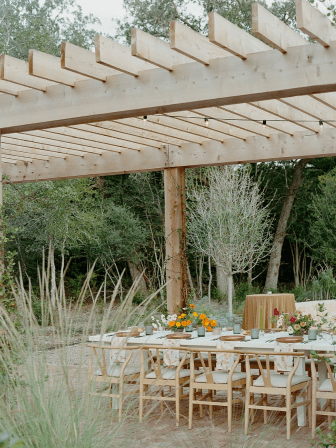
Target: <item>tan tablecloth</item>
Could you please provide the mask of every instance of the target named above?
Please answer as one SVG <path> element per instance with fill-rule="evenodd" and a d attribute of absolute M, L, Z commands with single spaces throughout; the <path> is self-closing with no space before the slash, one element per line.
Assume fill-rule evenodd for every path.
<path fill-rule="evenodd" d="M 276 323 L 272 324 L 268 318 L 274 316 L 274 308 L 278 308 L 279 312 L 290 313 L 294 313 L 296 309 L 295 306 L 295 298 L 294 294 L 260 294 L 256 295 L 247 295 L 245 304 L 242 328 L 246 330 L 254 328 L 260 328 L 260 308 L 262 308 L 262 312 L 263 328 L 265 329 L 276 327 Z"/>

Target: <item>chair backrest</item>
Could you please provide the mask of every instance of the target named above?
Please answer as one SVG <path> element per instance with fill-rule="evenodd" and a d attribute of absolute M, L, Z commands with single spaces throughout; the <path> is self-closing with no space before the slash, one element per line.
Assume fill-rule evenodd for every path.
<path fill-rule="evenodd" d="M 327 353 L 320 353 L 315 356 L 318 356 L 318 362 L 323 363 L 325 367 L 332 386 L 333 393 L 336 393 L 336 382 L 334 370 L 335 366 L 334 365 L 334 359 L 329 358 L 331 355 Z M 314 358 L 312 356 L 311 361 L 311 371 L 312 375 L 313 383 L 317 384 L 318 380 L 318 379 L 315 362 L 316 362 Z"/>
<path fill-rule="evenodd" d="M 216 348 L 224 351 L 216 352 L 216 370 L 223 370 L 227 372 L 230 371 L 234 363 L 235 359 L 235 353 L 231 353 L 227 351 L 229 350 L 230 351 L 234 350 L 234 342 L 230 341 L 223 341 L 219 340 L 218 342 L 217 340 Z"/>
<path fill-rule="evenodd" d="M 162 368 L 172 367 L 179 371 L 184 365 L 188 354 L 190 349 L 179 347 L 179 350 L 176 350 L 176 345 L 166 345 L 166 347 L 163 351 L 163 345 L 146 345 L 141 347 L 141 374 L 143 377 L 148 370 L 154 370 L 156 379 L 162 377 Z M 166 350 L 169 358 L 169 353 L 177 351 L 179 359 L 178 360 L 177 366 L 175 361 L 173 365 L 169 366 L 165 364 L 161 367 L 162 361 L 161 354 Z M 167 362 L 169 362 L 168 359 L 167 357 Z M 180 353 L 182 355 L 180 358 Z"/>
<path fill-rule="evenodd" d="M 190 361 L 191 378 L 194 379 L 195 377 L 195 361 L 201 362 L 201 366 L 206 378 L 206 382 L 210 384 L 214 384 L 214 379 L 213 375 L 216 374 L 217 370 L 225 370 L 228 374 L 228 383 L 230 383 L 233 374 L 243 355 L 236 351 L 231 351 L 228 349 L 217 348 L 210 351 L 204 353 L 204 349 L 200 350 L 195 349 L 191 350 Z M 213 353 L 216 354 L 216 371 L 213 368 L 212 355 Z M 226 367 L 223 369 L 217 369 L 218 358 L 220 363 L 222 363 L 222 367 Z M 207 356 L 205 359 L 205 353 Z"/>
<path fill-rule="evenodd" d="M 175 340 L 171 339 L 166 339 L 164 340 L 163 341 L 163 362 L 166 367 L 177 367 L 180 363 L 180 342 L 182 342 L 178 339 Z"/>
<path fill-rule="evenodd" d="M 272 360 L 269 358 L 274 357 L 274 361 L 277 357 L 281 358 L 286 356 L 295 358 L 296 360 L 288 371 L 289 373 L 287 381 L 291 385 L 291 379 L 295 373 L 299 365 L 300 358 L 306 355 L 302 352 L 251 352 L 245 353 L 246 361 L 246 370 L 248 382 L 252 382 L 252 377 L 251 373 L 250 362 L 251 359 L 256 359 L 261 376 L 262 376 L 264 387 L 268 388 L 272 388 L 271 381 L 271 375 L 278 370 L 275 370 L 275 360 L 274 363 L 274 368 L 271 368 Z"/>
<path fill-rule="evenodd" d="M 293 355 L 289 355 L 291 356 L 280 354 L 283 352 L 292 353 L 293 351 L 293 343 L 280 343 L 277 341 L 275 341 L 274 346 L 274 351 L 280 353 L 276 355 L 274 355 L 274 370 L 278 372 L 288 372 L 292 370 L 293 364 Z"/>
<path fill-rule="evenodd" d="M 112 352 L 115 351 L 118 353 L 120 352 L 120 348 L 113 347 L 110 345 L 88 344 L 86 346 L 90 348 L 89 361 L 89 375 L 92 376 L 94 367 L 99 365 L 101 375 L 106 376 L 108 372 L 109 367 L 111 366 Z M 129 365 L 131 358 L 133 362 L 135 352 L 138 354 L 138 366 L 140 361 L 140 351 L 138 346 L 134 347 L 123 347 L 124 354 L 123 355 L 121 364 L 125 367 Z"/>

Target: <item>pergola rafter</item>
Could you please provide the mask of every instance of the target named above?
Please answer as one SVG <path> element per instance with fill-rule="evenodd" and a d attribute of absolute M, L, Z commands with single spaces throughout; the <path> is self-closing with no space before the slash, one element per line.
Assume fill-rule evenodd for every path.
<path fill-rule="evenodd" d="M 95 40 L 95 52 L 64 42 L 60 58 L 30 49 L 28 63 L 3 54 L 0 63 L 0 91 L 2 171 L 12 183 L 160 170 L 165 170 L 165 180 L 178 173 L 177 187 L 184 191 L 184 167 L 191 167 L 313 157 L 334 156 L 336 151 L 336 32 L 330 21 L 305 0 L 296 0 L 298 27 L 317 42 L 312 44 L 257 3 L 252 5 L 252 30 L 257 38 L 239 28 L 214 12 L 209 14 L 209 37 L 203 36 L 175 21 L 171 22 L 170 39 L 168 43 L 137 29 L 132 30 L 131 49 L 99 35 Z M 174 206 L 182 213 L 184 208 L 176 196 L 166 198 L 166 221 L 174 214 L 173 222 L 166 222 L 168 251 L 167 270 L 173 282 L 169 288 L 168 304 L 171 311 L 182 301 L 185 277 L 181 271 L 185 263 L 178 263 L 179 251 L 176 247 L 176 223 L 186 222 L 169 209 Z M 165 188 L 166 194 L 170 197 L 172 188 Z M 320 132 L 321 120 L 325 128 Z"/>

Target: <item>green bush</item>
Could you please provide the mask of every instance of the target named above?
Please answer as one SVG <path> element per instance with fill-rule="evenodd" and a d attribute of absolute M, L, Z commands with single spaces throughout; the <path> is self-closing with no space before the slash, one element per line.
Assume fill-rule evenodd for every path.
<path fill-rule="evenodd" d="M 261 293 L 261 289 L 259 286 L 255 287 L 256 286 L 251 285 L 247 282 L 242 282 L 244 283 L 241 283 L 236 287 L 235 292 L 234 300 L 238 302 L 244 301 L 246 299 L 246 295 L 255 294 L 259 294 Z"/>

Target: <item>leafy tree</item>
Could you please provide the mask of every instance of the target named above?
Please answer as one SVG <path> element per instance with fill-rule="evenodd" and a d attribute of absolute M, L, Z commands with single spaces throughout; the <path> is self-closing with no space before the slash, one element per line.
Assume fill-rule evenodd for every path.
<path fill-rule="evenodd" d="M 93 44 L 95 34 L 94 25 L 101 24 L 99 20 L 91 14 L 84 15 L 82 9 L 76 2 L 76 0 L 45 0 L 43 3 L 38 0 L 2 0 L 0 3 L 0 53 L 4 53 L 22 59 L 27 59 L 29 49 L 33 48 L 59 57 L 61 44 L 62 40 L 66 40 L 75 44 L 89 49 Z"/>
<path fill-rule="evenodd" d="M 269 252 L 271 241 L 269 214 L 268 206 L 263 205 L 263 197 L 259 190 L 258 185 L 252 182 L 248 170 L 231 166 L 226 166 L 222 168 L 211 168 L 208 172 L 209 187 L 197 188 L 192 188 L 188 193 L 190 201 L 188 205 L 188 232 L 190 240 L 197 249 L 213 259 L 217 265 L 222 267 L 228 276 L 229 284 L 228 290 L 229 310 L 232 314 L 232 296 L 233 274 L 247 272 L 264 258 Z"/>

